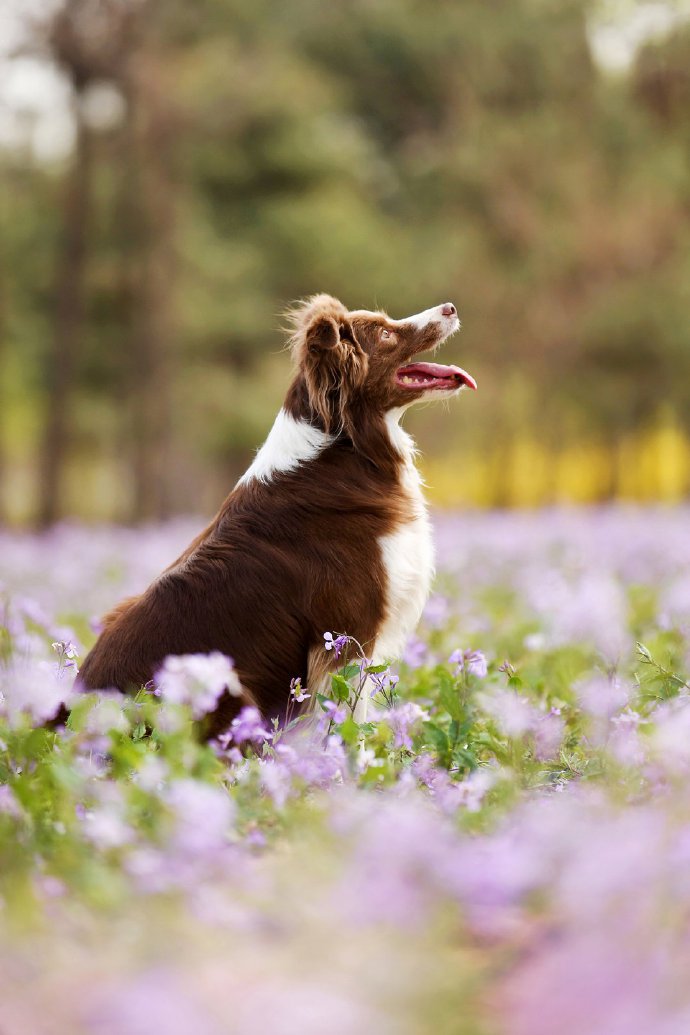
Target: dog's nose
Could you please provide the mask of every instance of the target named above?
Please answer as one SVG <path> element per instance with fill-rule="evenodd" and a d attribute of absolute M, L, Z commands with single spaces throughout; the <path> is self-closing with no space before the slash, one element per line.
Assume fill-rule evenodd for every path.
<path fill-rule="evenodd" d="M 448 317 L 452 316 L 456 314 L 456 307 L 451 303 L 444 303 L 441 308 L 441 313 L 444 317 Z"/>

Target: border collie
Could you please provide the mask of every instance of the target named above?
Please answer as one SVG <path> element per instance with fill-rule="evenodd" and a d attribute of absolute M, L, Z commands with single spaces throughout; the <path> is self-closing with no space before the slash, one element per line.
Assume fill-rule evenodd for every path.
<path fill-rule="evenodd" d="M 348 311 L 338 299 L 319 293 L 289 311 L 296 373 L 268 438 L 207 529 L 140 596 L 124 601 L 106 617 L 103 631 L 80 670 L 79 681 L 83 689 L 116 688 L 128 692 L 150 681 L 166 655 L 219 651 L 233 658 L 244 695 L 239 698 L 225 693 L 206 730 L 208 737 L 224 731 L 242 704 L 256 704 L 265 719 L 285 717 L 291 679 L 298 676 L 311 693 L 324 692 L 337 661 L 324 647 L 324 630 L 352 635 L 376 663 L 398 656 L 420 616 L 429 591 L 434 562 L 431 530 L 411 437 L 398 424 L 403 412 L 415 402 L 450 397 L 466 386 L 476 390 L 476 381 L 460 367 L 415 361 L 416 355 L 435 348 L 461 326 L 454 304 L 446 303 L 398 321 L 381 312 Z"/>

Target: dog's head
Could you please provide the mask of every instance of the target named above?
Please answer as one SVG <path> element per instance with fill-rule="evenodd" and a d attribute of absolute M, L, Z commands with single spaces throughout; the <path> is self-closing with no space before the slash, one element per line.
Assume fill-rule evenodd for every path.
<path fill-rule="evenodd" d="M 459 367 L 414 361 L 419 354 L 436 348 L 461 326 L 454 304 L 445 303 L 401 320 L 393 320 L 384 313 L 362 310 L 348 311 L 339 300 L 321 293 L 294 307 L 288 314 L 292 332 L 291 345 L 312 414 L 328 433 L 337 434 L 343 431 L 354 438 L 358 423 L 374 416 L 384 417 L 388 412 L 406 408 L 415 402 L 454 395 L 464 387 L 477 388 L 474 379 Z"/>

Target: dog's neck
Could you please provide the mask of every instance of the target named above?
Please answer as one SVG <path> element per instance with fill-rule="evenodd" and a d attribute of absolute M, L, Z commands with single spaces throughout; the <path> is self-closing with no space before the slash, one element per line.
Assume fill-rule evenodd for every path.
<path fill-rule="evenodd" d="M 283 407 L 279 412 L 266 440 L 257 453 L 251 465 L 237 484 L 242 485 L 254 480 L 267 483 L 271 481 L 276 474 L 289 472 L 296 469 L 302 464 L 314 459 L 334 441 L 333 437 L 305 420 L 295 417 Z"/>
<path fill-rule="evenodd" d="M 278 414 L 267 438 L 248 469 L 238 482 L 238 486 L 254 481 L 268 483 L 278 474 L 292 471 L 317 457 L 327 448 L 337 442 L 350 445 L 378 471 L 384 474 L 395 475 L 401 460 L 406 464 L 412 461 L 415 451 L 413 439 L 399 426 L 405 407 L 389 411 L 385 416 L 362 413 L 352 422 L 351 428 L 334 435 L 324 429 L 322 423 L 311 409 L 304 384 L 297 378 L 290 387 L 284 405 Z"/>

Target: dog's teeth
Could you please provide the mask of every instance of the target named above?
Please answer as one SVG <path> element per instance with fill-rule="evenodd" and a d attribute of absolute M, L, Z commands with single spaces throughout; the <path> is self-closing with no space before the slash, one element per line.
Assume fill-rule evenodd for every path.
<path fill-rule="evenodd" d="M 411 385 L 417 387 L 426 387 L 430 383 L 429 379 L 422 377 L 416 377 L 409 375 L 402 375 L 400 378 L 400 382 L 407 385 Z"/>

